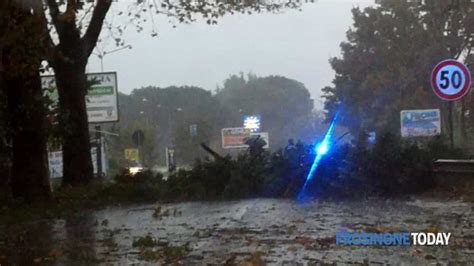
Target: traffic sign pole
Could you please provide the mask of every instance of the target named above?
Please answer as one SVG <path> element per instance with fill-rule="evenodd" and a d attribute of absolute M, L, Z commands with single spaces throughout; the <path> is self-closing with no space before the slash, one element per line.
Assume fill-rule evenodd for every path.
<path fill-rule="evenodd" d="M 454 148 L 454 134 L 453 117 L 453 101 L 449 101 L 451 102 L 448 102 L 448 119 L 449 133 L 450 147 L 453 148 Z"/>

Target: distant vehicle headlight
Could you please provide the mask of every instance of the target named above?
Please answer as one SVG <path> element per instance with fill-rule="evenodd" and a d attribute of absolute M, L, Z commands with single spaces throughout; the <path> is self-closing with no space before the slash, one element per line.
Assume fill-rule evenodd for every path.
<path fill-rule="evenodd" d="M 130 167 L 129 169 L 129 173 L 132 175 L 134 175 L 138 173 L 143 171 L 144 168 L 142 167 Z"/>

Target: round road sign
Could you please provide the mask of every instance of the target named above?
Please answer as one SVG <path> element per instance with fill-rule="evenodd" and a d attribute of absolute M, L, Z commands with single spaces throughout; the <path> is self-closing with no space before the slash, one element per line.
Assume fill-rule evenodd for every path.
<path fill-rule="evenodd" d="M 431 81 L 432 87 L 434 91 L 437 96 L 444 100 L 450 101 L 454 101 L 459 99 L 466 95 L 470 88 L 471 82 L 471 77 L 469 69 L 463 64 L 455 60 L 449 59 L 450 60 L 445 60 L 436 65 L 432 72 Z"/>
<path fill-rule="evenodd" d="M 132 140 L 134 144 L 138 146 L 142 146 L 143 145 L 145 136 L 143 131 L 141 130 L 135 130 L 132 135 Z"/>

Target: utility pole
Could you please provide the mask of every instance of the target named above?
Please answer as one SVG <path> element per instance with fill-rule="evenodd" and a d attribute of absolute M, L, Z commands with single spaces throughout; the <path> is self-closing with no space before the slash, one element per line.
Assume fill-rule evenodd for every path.
<path fill-rule="evenodd" d="M 96 142 L 97 148 L 96 146 L 97 164 L 97 175 L 98 177 L 102 177 L 103 173 L 102 164 L 102 140 L 101 127 L 102 126 L 98 125 L 95 127 L 96 133 Z"/>
<path fill-rule="evenodd" d="M 101 126 L 96 124 L 95 129 L 95 135 L 97 148 L 96 152 L 97 158 L 97 175 L 98 177 L 102 177 L 103 173 L 102 164 L 102 134 Z M 130 45 L 126 45 L 126 46 L 116 49 L 109 51 L 100 51 L 97 46 L 96 49 L 99 50 L 99 53 L 93 53 L 100 59 L 101 65 L 101 72 L 104 72 L 104 69 L 103 60 L 106 55 L 110 54 L 126 49 L 130 49 L 133 47 Z"/>
<path fill-rule="evenodd" d="M 106 55 L 110 54 L 126 49 L 130 49 L 133 47 L 130 45 L 126 45 L 126 46 L 109 51 L 100 51 L 97 53 L 93 53 L 100 59 L 101 63 L 101 72 L 105 71 L 104 70 L 103 60 Z"/>

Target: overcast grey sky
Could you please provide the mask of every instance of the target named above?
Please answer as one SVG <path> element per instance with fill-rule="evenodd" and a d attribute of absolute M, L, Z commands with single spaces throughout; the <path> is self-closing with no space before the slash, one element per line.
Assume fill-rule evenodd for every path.
<path fill-rule="evenodd" d="M 126 93 L 143 86 L 152 85 L 162 87 L 173 85 L 194 85 L 212 91 L 230 75 L 242 72 L 251 72 L 259 76 L 280 75 L 300 81 L 309 89 L 318 109 L 322 108 L 321 88 L 331 84 L 334 74 L 328 62 L 328 58 L 340 55 L 340 42 L 345 40 L 345 34 L 352 23 L 351 8 L 356 6 L 363 7 L 374 4 L 369 0 L 320 0 L 316 3 L 303 6 L 303 11 L 292 10 L 279 14 L 228 15 L 220 19 L 218 25 L 209 26 L 202 21 L 187 25 L 180 24 L 175 29 L 164 17 L 156 21 L 159 36 L 152 38 L 148 31 L 144 33 L 127 32 L 124 37 L 133 48 L 106 55 L 104 59 L 104 71 L 118 71 L 119 91 Z M 100 60 L 93 55 L 88 66 L 87 72 L 97 72 L 101 70 Z M 98 44 L 103 50 L 108 51 L 115 49 L 112 41 L 109 45 Z"/>

